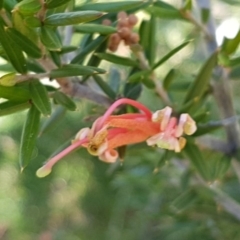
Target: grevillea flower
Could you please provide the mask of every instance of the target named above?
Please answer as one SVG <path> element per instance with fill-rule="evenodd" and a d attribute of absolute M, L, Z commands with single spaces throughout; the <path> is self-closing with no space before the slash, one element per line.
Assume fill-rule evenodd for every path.
<path fill-rule="evenodd" d="M 52 158 L 42 167 L 37 172 L 37 177 L 44 177 L 50 173 L 53 165 L 65 156 L 74 150 L 80 147 L 84 147 L 92 155 L 97 156 L 101 160 L 108 163 L 114 163 L 118 158 L 118 153 L 117 148 L 123 146 L 142 142 L 146 141 L 149 146 L 158 146 L 158 147 L 179 152 L 183 149 L 186 143 L 186 139 L 182 136 L 183 134 L 190 135 L 196 131 L 196 125 L 194 120 L 187 114 L 181 114 L 179 119 L 172 117 L 172 109 L 168 107 L 153 113 L 146 107 L 139 102 L 126 98 L 122 98 L 113 103 L 106 112 L 93 123 L 92 128 L 82 128 L 77 134 L 71 145 L 61 152 Z M 113 115 L 114 110 L 121 104 L 129 104 L 140 110 L 139 113 L 128 113 L 120 115 Z"/>

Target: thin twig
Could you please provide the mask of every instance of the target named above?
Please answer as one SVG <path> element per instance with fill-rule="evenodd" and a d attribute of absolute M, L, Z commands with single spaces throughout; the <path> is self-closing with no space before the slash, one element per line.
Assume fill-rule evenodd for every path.
<path fill-rule="evenodd" d="M 150 67 L 146 58 L 142 50 L 142 47 L 139 45 L 132 45 L 131 48 L 132 51 L 137 59 L 138 59 L 140 68 L 143 70 L 150 70 Z M 168 95 L 164 89 L 163 88 L 161 82 L 157 79 L 156 78 L 154 73 L 152 73 L 150 77 L 153 82 L 154 82 L 155 86 L 155 90 L 160 97 L 166 105 L 171 106 L 172 106 L 171 100 L 169 99 Z"/>
<path fill-rule="evenodd" d="M 228 71 L 224 68 L 220 66 L 216 66 L 214 70 L 213 81 L 213 94 L 216 101 L 221 114 L 223 118 L 230 118 L 236 115 L 233 105 L 232 95 L 230 87 L 230 82 L 228 78 Z M 206 38 L 205 41 L 208 51 L 208 55 L 212 54 L 217 48 L 217 44 L 215 38 L 215 29 L 214 22 L 213 18 L 211 14 L 211 8 L 209 0 L 196 0 L 197 4 L 201 11 L 202 9 L 206 9 L 209 11 L 209 15 L 208 20 L 205 25 L 208 31 L 214 38 L 210 40 Z M 232 150 L 232 156 L 238 157 L 237 155 L 237 151 L 240 146 L 240 129 L 237 121 L 229 125 L 225 125 L 225 129 L 227 136 L 227 140 L 229 145 Z"/>

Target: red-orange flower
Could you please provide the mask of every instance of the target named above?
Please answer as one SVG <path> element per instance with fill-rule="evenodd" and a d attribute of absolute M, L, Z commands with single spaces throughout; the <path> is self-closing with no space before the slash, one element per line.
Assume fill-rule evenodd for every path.
<path fill-rule="evenodd" d="M 106 111 L 104 115 L 99 118 L 93 123 L 92 128 L 82 128 L 77 134 L 71 145 L 60 153 L 51 159 L 41 168 L 37 172 L 37 176 L 42 177 L 48 175 L 51 171 L 52 167 L 55 163 L 78 147 L 85 147 L 91 155 L 98 156 L 100 160 L 110 163 L 115 162 L 118 157 L 118 153 L 116 149 L 121 146 L 137 143 L 146 141 L 149 146 L 156 145 L 161 148 L 172 150 L 179 153 L 185 145 L 186 141 L 182 136 L 184 133 L 191 136 L 196 130 L 196 125 L 193 119 L 187 114 L 182 114 L 179 119 L 171 117 L 172 109 L 168 107 L 153 113 L 147 108 L 139 102 L 129 99 L 124 98 L 118 100 Z M 120 104 L 129 104 L 139 109 L 141 113 L 128 113 L 120 115 L 111 115 Z"/>

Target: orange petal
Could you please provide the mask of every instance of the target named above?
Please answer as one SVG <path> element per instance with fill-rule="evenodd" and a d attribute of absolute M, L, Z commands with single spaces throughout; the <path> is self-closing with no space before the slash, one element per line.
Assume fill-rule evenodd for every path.
<path fill-rule="evenodd" d="M 160 128 L 159 123 L 154 123 L 150 121 L 137 120 L 133 119 L 118 119 L 112 118 L 114 119 L 110 119 L 107 124 L 108 124 L 109 127 L 113 127 L 122 128 L 128 129 L 133 131 L 138 130 L 143 132 L 149 136 L 157 134 L 160 130 Z"/>
<path fill-rule="evenodd" d="M 129 131 L 126 133 L 121 133 L 116 135 L 111 139 L 108 140 L 108 149 L 114 149 L 118 147 L 126 145 L 131 144 L 142 142 L 146 140 L 149 136 L 149 134 L 147 134 L 144 132 L 137 130 L 133 131 Z"/>

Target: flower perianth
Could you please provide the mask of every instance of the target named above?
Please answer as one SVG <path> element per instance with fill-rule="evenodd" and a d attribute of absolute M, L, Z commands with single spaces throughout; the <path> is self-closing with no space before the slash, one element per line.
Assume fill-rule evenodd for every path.
<path fill-rule="evenodd" d="M 132 99 L 122 98 L 113 103 L 105 113 L 104 115 L 96 119 L 91 128 L 84 128 L 79 131 L 69 147 L 64 150 L 52 158 L 41 168 L 36 173 L 38 177 L 45 177 L 50 173 L 54 164 L 71 152 L 80 147 L 84 147 L 91 155 L 96 156 L 101 160 L 108 163 L 112 163 L 116 161 L 119 155 L 118 154 L 117 148 L 123 146 L 142 142 L 146 141 L 149 146 L 156 145 L 161 148 L 172 150 L 179 152 L 183 149 L 186 143 L 186 139 L 181 135 L 185 134 L 190 135 L 194 133 L 197 129 L 195 121 L 187 114 L 181 114 L 179 119 L 172 117 L 172 109 L 167 107 L 152 114 L 152 112 L 146 107 L 140 103 Z M 141 112 L 137 113 L 127 113 L 119 115 L 111 115 L 121 104 L 128 104 L 136 108 Z"/>

